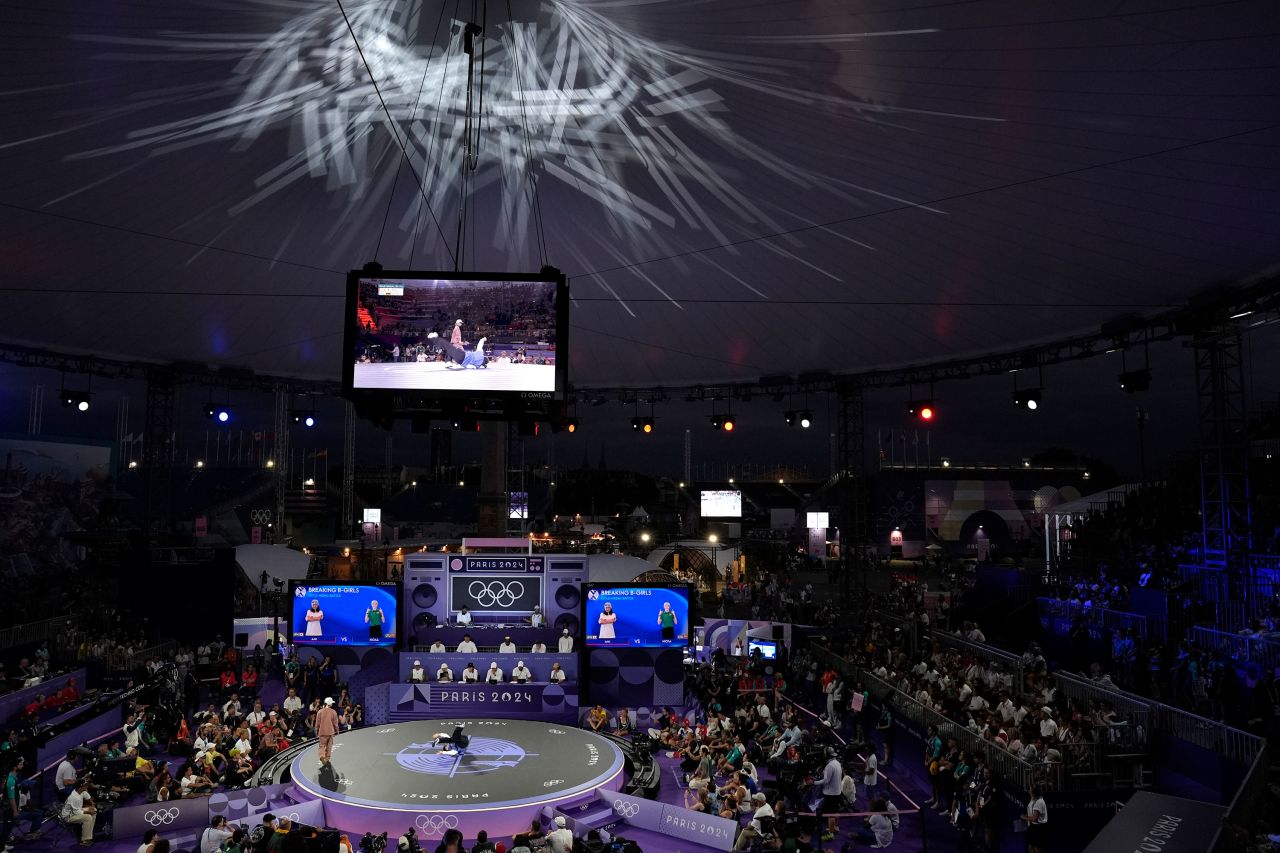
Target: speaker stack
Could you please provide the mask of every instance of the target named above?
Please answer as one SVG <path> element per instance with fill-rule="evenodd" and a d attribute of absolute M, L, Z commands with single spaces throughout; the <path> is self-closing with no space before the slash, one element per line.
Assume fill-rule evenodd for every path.
<path fill-rule="evenodd" d="M 410 640 L 415 644 L 424 642 L 423 635 L 443 623 L 447 617 L 447 571 L 444 558 L 421 555 L 406 558 L 405 571 L 405 623 Z"/>
<path fill-rule="evenodd" d="M 547 570 L 547 586 L 545 614 L 548 624 L 559 631 L 567 628 L 572 635 L 578 635 L 580 628 L 580 609 L 582 598 L 582 585 L 587 579 L 587 569 L 585 561 L 580 560 L 572 561 L 550 561 Z"/>

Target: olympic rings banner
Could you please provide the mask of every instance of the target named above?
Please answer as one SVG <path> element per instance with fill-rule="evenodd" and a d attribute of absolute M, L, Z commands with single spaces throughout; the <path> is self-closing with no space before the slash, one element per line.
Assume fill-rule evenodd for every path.
<path fill-rule="evenodd" d="M 450 576 L 450 609 L 455 613 L 465 606 L 473 613 L 484 613 L 497 612 L 513 614 L 530 613 L 543 602 L 541 575 L 489 575 L 459 574 Z"/>
<path fill-rule="evenodd" d="M 689 810 L 675 805 L 656 802 L 618 792 L 602 793 L 598 795 L 609 801 L 615 814 L 630 825 L 660 833 L 675 838 L 704 845 L 723 851 L 731 851 L 738 829 L 738 822 L 717 816 Z"/>
<path fill-rule="evenodd" d="M 163 836 L 170 837 L 177 831 L 207 825 L 209 820 L 209 797 L 200 797 L 191 799 L 173 800 L 167 802 L 143 804 L 117 808 L 112 812 L 114 838 L 140 838 L 147 829 L 154 828 L 160 831 Z"/>

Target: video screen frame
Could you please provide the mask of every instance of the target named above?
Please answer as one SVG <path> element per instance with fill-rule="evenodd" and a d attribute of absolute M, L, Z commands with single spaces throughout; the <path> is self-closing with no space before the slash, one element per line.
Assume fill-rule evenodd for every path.
<path fill-rule="evenodd" d="M 566 276 L 555 271 L 532 273 L 504 272 L 405 270 L 382 270 L 378 271 L 352 270 L 348 274 L 344 316 L 344 335 L 342 353 L 343 396 L 369 398 L 426 396 L 442 402 L 458 402 L 479 397 L 511 401 L 566 401 L 568 389 L 569 325 L 568 320 L 569 296 Z M 499 282 L 552 284 L 555 293 L 554 387 L 550 390 L 531 390 L 480 387 L 474 384 L 478 372 L 464 366 L 450 373 L 462 372 L 458 388 L 443 387 L 355 387 L 356 350 L 361 338 L 358 323 L 360 281 L 371 279 L 388 282 L 395 280 L 414 280 L 460 282 Z M 443 335 L 447 329 L 436 330 Z"/>
<path fill-rule="evenodd" d="M 695 639 L 695 629 L 692 623 L 696 617 L 694 612 L 696 604 L 694 585 L 685 583 L 606 582 L 587 582 L 582 585 L 580 617 L 583 628 L 584 645 L 588 650 L 601 649 L 641 648 L 664 649 L 688 649 Z M 677 628 L 676 642 L 669 644 L 600 643 L 598 639 L 594 641 L 588 638 L 591 633 L 588 613 L 593 599 L 591 594 L 593 590 L 630 589 L 671 590 L 684 596 L 686 607 L 683 629 Z M 683 642 L 680 642 L 680 630 L 684 630 Z"/>
<path fill-rule="evenodd" d="M 739 489 L 701 489 L 699 495 L 699 515 L 704 518 L 723 518 L 730 519 L 742 517 L 743 492 Z M 737 513 L 717 512 L 708 512 L 708 508 L 714 505 L 715 499 L 707 497 L 718 495 L 723 496 L 732 494 L 736 496 Z"/>
<path fill-rule="evenodd" d="M 377 648 L 398 649 L 403 643 L 403 633 L 401 628 L 403 605 L 402 585 L 393 581 L 330 581 L 290 580 L 288 584 L 288 641 L 293 645 L 321 648 Z M 311 589 L 317 587 L 343 587 L 376 589 L 389 593 L 395 604 L 394 620 L 389 620 L 388 624 L 392 624 L 395 630 L 394 636 L 387 642 L 310 642 L 304 637 L 297 637 L 295 630 L 295 604 L 299 597 L 296 591 L 300 588 Z M 297 631 L 305 631 L 305 627 L 298 627 Z"/>

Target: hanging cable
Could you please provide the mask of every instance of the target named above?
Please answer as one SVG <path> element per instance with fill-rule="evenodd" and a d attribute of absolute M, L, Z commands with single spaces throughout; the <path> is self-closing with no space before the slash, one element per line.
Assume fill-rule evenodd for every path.
<path fill-rule="evenodd" d="M 376 78 L 368 62 L 342 0 L 335 0 L 343 17 L 356 49 L 388 121 L 388 125 L 393 137 L 400 148 L 404 159 L 417 183 L 420 195 L 442 239 L 447 239 L 430 203 L 426 198 L 425 184 L 413 165 L 407 146 L 401 137 L 398 126 L 382 94 Z M 446 242 L 444 245 L 445 251 L 450 253 L 451 259 L 456 261 Z"/>
<path fill-rule="evenodd" d="M 527 115 L 524 79 L 520 59 L 521 50 L 517 38 L 517 32 L 511 4 L 511 0 L 507 0 L 506 5 L 512 33 L 511 43 L 515 66 L 520 108 L 524 137 L 526 176 L 532 201 L 534 227 L 541 265 L 547 265 L 547 256 L 544 224 L 537 184 L 533 169 L 533 154 L 531 137 Z"/>

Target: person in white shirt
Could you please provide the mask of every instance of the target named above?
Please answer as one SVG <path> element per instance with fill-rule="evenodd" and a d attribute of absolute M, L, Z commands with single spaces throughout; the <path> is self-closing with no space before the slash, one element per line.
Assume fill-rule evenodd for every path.
<path fill-rule="evenodd" d="M 456 615 L 455 623 L 459 625 L 470 625 L 472 622 L 472 617 L 467 606 L 462 606 L 460 612 Z"/>
<path fill-rule="evenodd" d="M 236 756 L 245 755 L 252 755 L 253 749 L 248 730 L 242 728 L 236 741 L 233 749 Z M 208 747 L 206 746 L 197 750 L 197 754 L 206 751 Z"/>
<path fill-rule="evenodd" d="M 891 818 L 882 811 L 878 811 L 866 820 L 869 832 L 862 836 L 872 849 L 881 849 L 889 847 L 893 839 L 893 826 Z M 878 801 L 876 805 L 884 805 Z"/>
<path fill-rule="evenodd" d="M 225 840 L 231 837 L 233 833 L 227 829 L 227 818 L 223 816 L 218 816 L 213 818 L 209 827 L 205 829 L 200 839 L 199 846 L 200 853 L 217 853 Z"/>
<path fill-rule="evenodd" d="M 1057 725 L 1051 715 L 1053 710 L 1048 706 L 1044 706 L 1041 710 L 1041 719 L 1039 725 L 1039 729 L 1041 736 L 1047 740 L 1053 738 L 1057 732 Z"/>
<path fill-rule="evenodd" d="M 989 706 L 988 702 L 981 694 L 974 693 L 970 699 L 968 705 L 968 709 L 975 714 L 986 710 Z"/>
<path fill-rule="evenodd" d="M 227 701 L 222 707 L 222 712 L 224 719 L 228 717 L 240 717 L 242 713 L 242 707 L 237 693 L 232 693 Z"/>
<path fill-rule="evenodd" d="M 246 716 L 246 721 L 252 726 L 257 726 L 266 719 L 266 713 L 262 706 L 261 701 L 255 700 L 254 707 Z"/>
<path fill-rule="evenodd" d="M 762 695 L 761 696 L 756 707 L 756 713 L 763 721 L 767 722 L 771 720 L 771 712 Z"/>
<path fill-rule="evenodd" d="M 572 832 L 567 828 L 564 816 L 556 816 L 555 822 L 556 829 L 546 835 L 547 843 L 551 853 L 572 853 L 574 840 Z"/>
<path fill-rule="evenodd" d="M 516 653 L 517 651 L 516 645 L 512 642 L 510 637 L 507 635 L 499 646 L 499 652 L 505 654 L 512 653 Z"/>
<path fill-rule="evenodd" d="M 841 795 L 844 804 L 842 808 L 853 812 L 857 796 L 856 789 L 856 782 L 853 776 L 846 772 L 842 780 L 841 791 Z"/>
<path fill-rule="evenodd" d="M 87 846 L 92 844 L 93 830 L 96 818 L 96 810 L 86 792 L 87 784 L 86 780 L 79 780 L 68 795 L 61 812 L 63 823 L 80 828 L 80 846 Z"/>
<path fill-rule="evenodd" d="M 462 674 L 464 684 L 465 683 L 477 683 L 479 679 L 479 673 L 472 663 L 468 663 Z"/>
<path fill-rule="evenodd" d="M 469 634 L 464 634 L 463 638 L 457 647 L 456 651 L 460 654 L 475 654 L 478 650 L 476 645 Z"/>
<path fill-rule="evenodd" d="M 429 652 L 435 654 L 444 653 L 447 651 L 446 647 L 438 637 L 429 648 Z"/>
<path fill-rule="evenodd" d="M 545 643 L 540 640 L 538 640 L 531 645 L 530 652 L 534 654 L 543 654 L 547 652 L 547 647 Z"/>
<path fill-rule="evenodd" d="M 415 659 L 411 668 L 409 675 L 409 681 L 412 683 L 423 683 L 425 680 L 425 670 L 420 660 Z"/>
<path fill-rule="evenodd" d="M 447 662 L 443 662 L 437 671 L 436 676 L 437 682 L 446 683 L 452 683 L 454 680 L 454 675 Z"/>
<path fill-rule="evenodd" d="M 541 610 L 540 606 L 535 606 L 533 612 L 529 618 L 530 626 L 537 628 L 545 626 L 545 618 Z"/>
<path fill-rule="evenodd" d="M 532 673 L 525 665 L 524 661 L 518 661 L 516 667 L 512 670 L 511 677 L 512 682 L 521 684 L 526 683 L 532 680 Z"/>
<path fill-rule="evenodd" d="M 283 710 L 292 715 L 300 712 L 303 706 L 301 698 L 297 696 L 295 688 L 288 688 L 288 694 L 282 704 Z"/>
<path fill-rule="evenodd" d="M 122 728 L 123 737 L 126 750 L 131 749 L 139 750 L 140 748 L 142 727 L 134 714 L 130 714 Z"/>
<path fill-rule="evenodd" d="M 878 788 L 879 783 L 878 764 L 878 757 L 873 747 L 868 752 L 864 762 L 864 771 L 863 784 L 866 791 L 868 800 L 873 799 Z"/>
<path fill-rule="evenodd" d="M 750 849 L 755 839 L 763 835 L 764 830 L 760 820 L 774 818 L 777 814 L 769 804 L 766 796 L 762 791 L 752 795 L 751 801 L 756 807 L 751 820 L 741 831 L 732 849 L 736 853 Z"/>
<path fill-rule="evenodd" d="M 72 761 L 73 754 L 68 752 L 57 768 L 55 774 L 55 787 L 58 793 L 65 797 L 75 788 L 78 774 Z"/>
<path fill-rule="evenodd" d="M 143 834 L 143 840 L 137 849 L 136 853 L 149 853 L 157 840 L 159 840 L 159 832 L 154 828 L 150 828 Z"/>
<path fill-rule="evenodd" d="M 821 783 L 822 802 L 820 808 L 820 815 L 838 813 L 842 807 L 841 796 L 844 772 L 834 748 L 827 747 L 827 762 L 824 768 Z M 837 817 L 827 817 L 827 829 L 821 840 L 827 841 L 832 840 L 837 832 Z"/>
<path fill-rule="evenodd" d="M 548 679 L 551 684 L 560 683 L 566 680 L 566 675 L 558 662 L 554 662 Z"/>
<path fill-rule="evenodd" d="M 488 684 L 499 684 L 503 683 L 503 672 L 498 666 L 497 662 L 491 662 L 490 669 L 486 672 L 485 681 Z"/>
<path fill-rule="evenodd" d="M 573 651 L 573 639 L 567 628 L 562 630 L 562 634 L 558 641 L 558 651 L 561 653 L 569 653 Z"/>
<path fill-rule="evenodd" d="M 1026 813 L 1023 817 L 1027 824 L 1027 847 L 1028 853 L 1043 853 L 1048 837 L 1047 825 L 1048 819 L 1047 807 L 1039 784 L 1032 784 Z"/>

